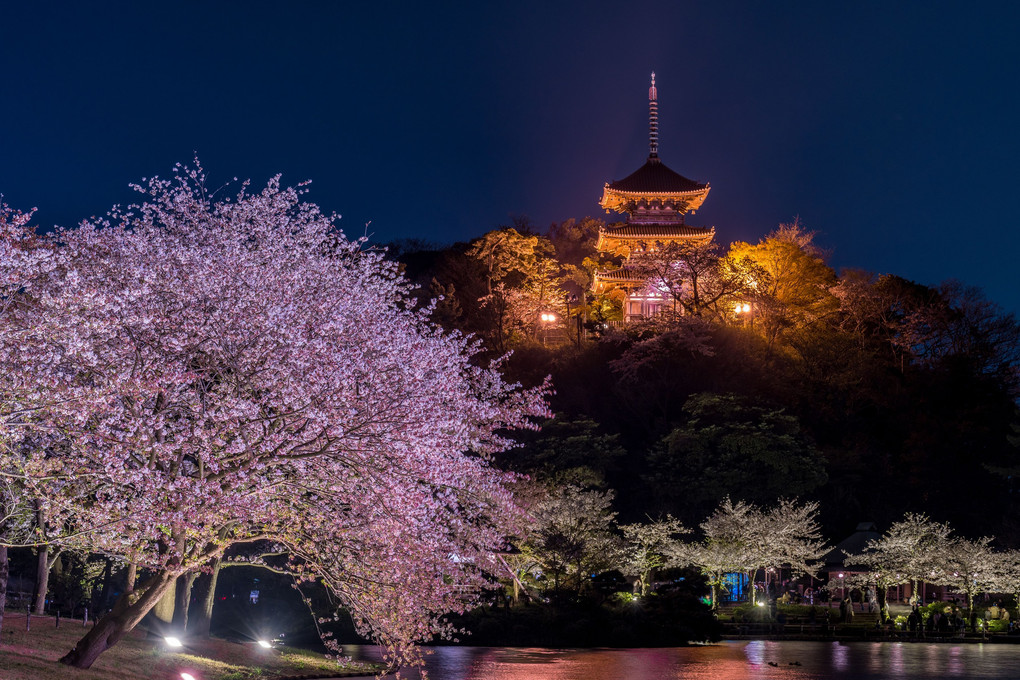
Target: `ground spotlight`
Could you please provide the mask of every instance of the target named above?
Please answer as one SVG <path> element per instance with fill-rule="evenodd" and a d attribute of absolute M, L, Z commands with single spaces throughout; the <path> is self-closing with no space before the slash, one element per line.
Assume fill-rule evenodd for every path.
<path fill-rule="evenodd" d="M 166 646 L 173 648 L 179 648 L 183 646 L 181 640 L 176 637 L 168 636 L 164 638 Z"/>
<path fill-rule="evenodd" d="M 260 647 L 265 648 L 271 648 L 272 646 L 273 645 L 269 642 L 264 640 L 258 640 L 257 643 Z"/>
<path fill-rule="evenodd" d="M 181 680 L 198 680 L 191 674 L 186 672 L 182 672 L 180 675 Z"/>

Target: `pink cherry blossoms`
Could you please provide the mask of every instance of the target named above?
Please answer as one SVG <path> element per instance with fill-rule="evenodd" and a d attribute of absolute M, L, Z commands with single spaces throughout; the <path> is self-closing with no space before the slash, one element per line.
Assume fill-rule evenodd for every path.
<path fill-rule="evenodd" d="M 268 539 L 287 547 L 300 577 L 320 579 L 352 614 L 360 628 L 388 646 L 393 660 L 402 661 L 411 643 L 442 631 L 441 614 L 468 606 L 491 559 L 520 521 L 505 475 L 489 466 L 486 455 L 509 446 L 505 431 L 531 426 L 531 418 L 546 415 L 545 388 L 527 390 L 505 383 L 495 368 L 473 364 L 474 341 L 436 328 L 415 305 L 393 263 L 345 238 L 316 206 L 302 201 L 303 188 L 280 188 L 278 176 L 257 194 L 246 187 L 229 199 L 210 194 L 198 164 L 139 187 L 145 201 L 48 237 L 32 235 L 21 215 L 6 212 L 1 236 L 0 424 L 9 441 L 0 472 L 17 480 L 27 497 L 41 499 L 63 543 L 120 558 L 168 578 L 204 567 L 234 542 Z"/>

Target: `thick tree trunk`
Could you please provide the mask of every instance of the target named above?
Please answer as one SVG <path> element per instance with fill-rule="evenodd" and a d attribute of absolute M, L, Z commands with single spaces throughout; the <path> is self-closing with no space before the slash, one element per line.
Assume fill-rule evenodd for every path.
<path fill-rule="evenodd" d="M 35 594 L 33 609 L 33 613 L 37 615 L 41 615 L 45 614 L 45 605 L 48 588 L 49 574 L 49 554 L 48 550 L 44 545 L 38 548 Z"/>
<path fill-rule="evenodd" d="M 98 620 L 95 625 L 76 645 L 70 652 L 60 659 L 61 663 L 79 668 L 88 669 L 101 654 L 119 641 L 127 632 L 131 631 L 174 585 L 176 577 L 165 572 L 160 572 L 137 588 L 134 592 L 122 594 L 111 611 Z"/>
<path fill-rule="evenodd" d="M 170 584 L 164 594 L 152 608 L 152 615 L 157 621 L 166 626 L 170 626 L 173 622 L 176 599 L 176 578 Z"/>
<path fill-rule="evenodd" d="M 9 573 L 8 552 L 7 546 L 0 544 L 0 631 L 2 631 L 3 619 L 6 603 L 6 593 Z"/>
<path fill-rule="evenodd" d="M 179 577 L 176 584 L 176 592 L 175 603 L 172 621 L 172 629 L 182 634 L 187 630 L 188 618 L 192 587 L 198 574 L 193 572 Z"/>
<path fill-rule="evenodd" d="M 199 607 L 193 619 L 191 634 L 198 637 L 208 638 L 210 634 L 211 624 L 211 618 L 215 601 L 215 593 L 222 560 L 218 558 L 213 561 L 211 573 L 201 575 L 198 582 L 199 592 Z"/>

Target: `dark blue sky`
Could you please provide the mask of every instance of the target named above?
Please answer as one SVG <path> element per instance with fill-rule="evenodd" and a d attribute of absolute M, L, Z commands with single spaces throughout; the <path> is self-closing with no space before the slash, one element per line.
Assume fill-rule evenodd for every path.
<path fill-rule="evenodd" d="M 978 286 L 1010 311 L 1020 311 L 1015 265 L 1020 249 L 1017 225 L 1020 141 L 1020 2 L 617 2 L 326 3 L 194 2 L 6 3 L 0 12 L 3 103 L 0 107 L 0 193 L 15 208 L 38 207 L 39 224 L 70 224 L 132 198 L 126 184 L 170 169 L 197 151 L 215 185 L 236 175 L 260 182 L 280 171 L 286 183 L 313 179 L 311 199 L 341 214 L 346 233 L 360 235 L 368 221 L 375 241 L 414 236 L 445 243 L 477 236 L 519 214 L 541 226 L 573 216 L 598 215 L 602 185 L 636 170 L 646 156 L 648 72 L 656 70 L 660 103 L 660 156 L 677 172 L 712 185 L 710 197 L 691 223 L 715 226 L 721 241 L 754 240 L 796 215 L 832 253 L 832 264 L 896 273 L 930 284 L 950 276 Z"/>

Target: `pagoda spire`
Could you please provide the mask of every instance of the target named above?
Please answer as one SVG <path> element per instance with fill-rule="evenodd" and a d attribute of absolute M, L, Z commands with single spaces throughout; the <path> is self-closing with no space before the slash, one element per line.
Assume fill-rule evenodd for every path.
<path fill-rule="evenodd" d="M 658 121 L 657 98 L 657 90 L 655 86 L 655 73 L 651 72 L 651 85 L 649 89 L 649 145 L 650 153 L 649 158 L 658 158 Z"/>

